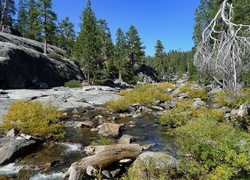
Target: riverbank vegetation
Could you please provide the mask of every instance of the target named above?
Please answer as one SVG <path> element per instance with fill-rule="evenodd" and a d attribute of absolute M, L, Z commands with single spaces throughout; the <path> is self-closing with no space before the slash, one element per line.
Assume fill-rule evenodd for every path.
<path fill-rule="evenodd" d="M 233 178 L 240 179 L 247 179 L 250 174 L 250 137 L 249 130 L 241 127 L 245 126 L 249 128 L 249 121 L 250 117 L 246 114 L 242 117 L 235 117 L 227 118 L 228 111 L 224 111 L 223 108 L 227 107 L 231 109 L 237 109 L 243 104 L 248 103 L 249 99 L 249 95 L 248 90 L 244 90 L 233 99 L 222 89 L 215 93 L 209 94 L 205 88 L 198 88 L 198 85 L 190 82 L 188 82 L 180 87 L 172 85 L 170 83 L 158 85 L 161 87 L 161 93 L 167 94 L 167 89 L 172 87 L 172 91 L 167 99 L 161 99 L 161 101 L 167 101 L 173 103 L 174 107 L 167 107 L 164 113 L 158 117 L 161 125 L 169 127 L 170 134 L 174 136 L 176 145 L 178 148 L 178 156 L 179 164 L 178 169 L 174 170 L 165 169 L 167 171 L 156 173 L 158 168 L 152 167 L 144 167 L 153 177 L 162 178 L 166 177 L 178 179 L 229 179 Z M 109 107 L 115 110 L 120 110 L 120 106 L 127 101 L 133 99 L 132 103 L 143 103 L 147 106 L 152 103 L 160 100 L 160 96 L 155 96 L 152 102 L 140 101 L 139 97 L 148 98 L 157 90 L 157 85 L 141 85 L 134 88 L 121 91 L 122 98 L 108 103 Z M 124 176 L 123 179 L 130 179 L 136 177 L 136 172 L 129 170 L 127 175 Z M 179 96 L 172 96 L 177 88 L 182 94 Z M 133 104 L 128 103 L 126 108 L 122 109 L 124 111 L 129 110 L 128 106 Z M 196 102 L 203 102 L 198 106 L 194 105 Z"/>
<path fill-rule="evenodd" d="M 165 93 L 166 88 L 170 88 L 174 87 L 171 84 L 167 83 L 161 83 L 153 85 L 155 84 L 140 85 L 136 86 L 133 90 L 131 89 L 122 90 L 119 94 L 123 97 L 122 98 L 113 100 L 107 103 L 107 106 L 111 108 L 113 111 L 118 112 L 123 112 L 127 110 L 134 103 L 139 103 L 142 105 L 154 105 L 156 104 L 156 100 L 163 101 L 167 101 L 172 99 L 169 95 Z"/>
<path fill-rule="evenodd" d="M 34 101 L 20 100 L 11 104 L 8 109 L 7 113 L 3 115 L 3 119 L 1 127 L 7 130 L 14 128 L 21 133 L 27 134 L 36 137 L 44 138 L 54 140 L 61 140 L 64 136 L 63 125 L 60 121 L 60 117 L 62 116 L 62 113 L 58 111 L 58 108 L 52 105 L 50 101 L 45 102 L 43 103 L 39 101 Z"/>

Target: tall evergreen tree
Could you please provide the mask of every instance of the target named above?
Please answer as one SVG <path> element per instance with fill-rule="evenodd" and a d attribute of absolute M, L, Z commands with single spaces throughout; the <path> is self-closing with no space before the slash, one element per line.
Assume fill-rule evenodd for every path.
<path fill-rule="evenodd" d="M 112 55 L 113 55 L 114 47 L 114 46 L 112 42 L 111 33 L 109 27 L 108 29 L 108 24 L 105 19 L 101 19 L 97 21 L 98 35 L 100 42 L 100 47 L 101 55 L 100 53 L 101 62 L 105 67 L 105 69 L 108 65 L 108 62 Z"/>
<path fill-rule="evenodd" d="M 26 32 L 28 31 L 27 27 L 28 28 L 28 0 L 19 0 L 18 8 L 17 23 L 15 24 L 15 28 L 17 28 L 21 33 L 25 38 L 26 36 Z"/>
<path fill-rule="evenodd" d="M 58 46 L 66 51 L 68 55 L 71 55 L 73 50 L 74 42 L 76 35 L 74 28 L 74 24 L 69 21 L 69 17 L 67 15 L 67 17 L 60 22 L 59 21 L 58 27 L 58 31 L 57 44 Z"/>
<path fill-rule="evenodd" d="M 2 25 L 7 25 L 12 26 L 14 20 L 13 19 L 14 14 L 15 16 L 16 10 L 15 5 L 15 1 L 13 0 L 0 0 L 0 27 L 2 27 Z"/>
<path fill-rule="evenodd" d="M 43 40 L 42 39 L 41 34 L 41 29 L 42 29 L 41 25 L 42 21 L 41 22 L 40 14 L 37 2 L 34 0 L 30 0 L 28 4 L 28 19 L 27 32 L 25 33 L 27 38 L 33 39 L 39 41 Z"/>
<path fill-rule="evenodd" d="M 57 16 L 55 12 L 53 12 L 52 7 L 52 0 L 39 0 L 38 2 L 40 15 L 41 21 L 41 25 L 43 38 L 44 44 L 44 53 L 47 54 L 47 43 L 52 41 L 54 38 L 52 37 L 55 37 L 57 27 L 55 21 L 57 20 Z"/>
<path fill-rule="evenodd" d="M 119 80 L 122 80 L 122 75 L 126 73 L 128 61 L 127 55 L 127 51 L 125 35 L 121 28 L 118 28 L 116 35 L 115 53 L 114 56 L 114 64 L 115 66 L 118 70 L 119 76 Z"/>
<path fill-rule="evenodd" d="M 164 46 L 163 46 L 161 41 L 159 40 L 157 40 L 157 43 L 155 47 L 156 50 L 155 55 L 154 64 L 154 68 L 160 76 L 164 75 L 165 71 L 164 73 L 165 70 L 164 65 L 165 67 L 164 58 Z"/>
<path fill-rule="evenodd" d="M 126 34 L 127 51 L 129 60 L 129 64 L 132 70 L 133 69 L 135 68 L 135 65 L 139 65 L 141 63 L 142 57 L 143 57 L 145 53 L 144 51 L 145 47 L 142 46 L 141 38 L 140 37 L 137 30 L 136 30 L 135 26 L 131 25 L 127 33 Z"/>
<path fill-rule="evenodd" d="M 81 17 L 82 21 L 81 25 L 81 29 L 74 45 L 74 56 L 78 59 L 79 59 L 81 64 L 83 65 L 84 69 L 87 74 L 88 84 L 90 84 L 90 76 L 94 76 L 94 80 L 100 68 L 100 64 L 99 60 L 100 56 L 100 44 L 98 36 L 97 21 L 94 13 L 91 7 L 91 3 L 90 0 L 88 0 L 87 5 L 83 12 Z"/>

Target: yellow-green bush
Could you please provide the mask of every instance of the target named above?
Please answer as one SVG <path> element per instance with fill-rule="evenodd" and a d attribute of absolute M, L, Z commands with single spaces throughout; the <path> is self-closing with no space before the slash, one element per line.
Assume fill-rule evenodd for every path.
<path fill-rule="evenodd" d="M 180 87 L 180 91 L 183 93 L 185 93 L 191 91 L 192 87 L 191 89 L 192 85 L 192 83 L 188 83 L 184 85 L 185 86 Z"/>
<path fill-rule="evenodd" d="M 227 106 L 233 108 L 240 108 L 238 107 L 246 102 L 250 103 L 250 90 L 248 89 L 246 89 L 239 92 L 236 94 L 235 94 L 228 92 L 222 90 L 218 92 L 212 96 L 212 101 L 218 105 L 221 106 Z"/>
<path fill-rule="evenodd" d="M 159 117 L 159 122 L 163 125 L 172 127 L 176 127 L 180 126 L 185 125 L 188 121 L 206 117 L 207 119 L 211 120 L 220 121 L 224 121 L 224 112 L 218 109 L 208 109 L 207 107 L 203 106 L 202 105 L 199 109 L 195 109 L 195 108 L 191 106 L 194 101 L 189 99 L 190 100 L 184 100 L 177 103 L 176 104 L 176 108 L 168 110 Z"/>
<path fill-rule="evenodd" d="M 112 100 L 106 103 L 106 107 L 107 106 L 113 110 L 115 112 L 123 112 L 127 110 L 131 104 L 131 102 L 127 99 L 124 97 L 120 97 L 122 98 Z"/>
<path fill-rule="evenodd" d="M 174 89 L 175 88 L 172 84 L 168 83 L 157 83 L 155 86 L 160 89 L 164 91 L 168 89 L 169 88 L 170 89 Z"/>
<path fill-rule="evenodd" d="M 54 139 L 58 140 L 64 136 L 63 128 L 62 124 L 59 119 L 61 117 L 62 113 L 58 111 L 58 108 L 52 105 L 50 101 L 43 103 L 39 101 L 33 101 L 22 100 L 12 103 L 9 107 L 7 113 L 3 115 L 2 127 L 8 130 L 13 128 L 17 129 L 21 133 L 23 133 L 38 137 L 41 137 L 49 139 Z"/>
<path fill-rule="evenodd" d="M 194 121 L 190 121 L 184 126 L 177 128 L 175 133 L 177 145 L 180 149 L 179 155 L 191 154 L 191 158 L 182 158 L 180 161 L 180 167 L 179 171 L 181 175 L 184 175 L 183 179 L 199 179 L 203 177 L 205 179 L 249 179 L 250 175 L 250 135 L 246 133 L 240 131 L 232 126 L 228 124 L 209 119 L 206 117 L 200 118 Z"/>
<path fill-rule="evenodd" d="M 184 100 L 180 102 L 179 101 L 176 105 L 176 108 L 168 110 L 162 115 L 160 116 L 159 121 L 162 125 L 173 127 L 176 127 L 184 125 L 192 116 L 191 105 L 193 102 L 193 100 Z"/>
<path fill-rule="evenodd" d="M 167 101 L 172 99 L 171 96 L 165 93 L 165 90 L 162 89 L 157 87 L 156 85 L 148 84 L 146 85 L 141 85 L 137 86 L 132 90 L 126 90 L 121 92 L 121 94 L 124 96 L 119 99 L 113 100 L 107 103 L 107 107 L 108 106 L 115 111 L 120 112 L 127 110 L 128 107 L 134 103 L 139 103 L 143 105 L 155 105 L 157 99 L 158 100 L 163 101 Z"/>
<path fill-rule="evenodd" d="M 204 89 L 199 89 L 197 90 L 192 90 L 188 92 L 188 96 L 191 98 L 199 98 L 203 100 L 206 100 L 208 96 L 207 91 Z"/>

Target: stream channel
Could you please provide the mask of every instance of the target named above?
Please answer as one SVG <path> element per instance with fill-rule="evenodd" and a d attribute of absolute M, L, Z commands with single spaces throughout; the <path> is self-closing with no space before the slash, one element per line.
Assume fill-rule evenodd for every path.
<path fill-rule="evenodd" d="M 85 127 L 81 128 L 75 128 L 69 127 L 65 128 L 66 132 L 64 142 L 62 143 L 48 142 L 40 146 L 33 152 L 13 163 L 0 167 L 0 179 L 38 180 L 61 180 L 64 173 L 65 173 L 72 163 L 81 159 L 86 156 L 83 149 L 93 141 L 97 141 L 100 137 L 97 132 L 91 132 L 89 128 Z M 133 136 L 135 140 L 131 143 L 146 144 L 156 144 L 148 150 L 153 151 L 165 151 L 166 146 L 171 147 L 168 151 L 169 154 L 175 156 L 176 149 L 174 147 L 173 143 L 174 139 L 165 133 L 170 129 L 161 126 L 158 122 L 157 116 L 152 113 L 150 114 L 145 114 L 140 118 L 136 118 L 128 117 L 116 120 L 114 121 L 117 123 L 124 123 L 125 125 L 117 139 L 124 134 L 128 134 Z M 108 116 L 100 110 L 93 110 L 86 113 L 83 115 L 88 119 L 93 119 L 97 115 L 102 115 L 105 119 Z M 132 127 L 129 125 L 132 120 L 136 126 Z"/>

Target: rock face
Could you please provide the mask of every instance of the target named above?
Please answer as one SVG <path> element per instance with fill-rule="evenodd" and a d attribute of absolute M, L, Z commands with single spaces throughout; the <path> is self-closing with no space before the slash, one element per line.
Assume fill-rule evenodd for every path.
<path fill-rule="evenodd" d="M 48 55 L 43 54 L 43 44 L 29 39 L 24 38 L 1 32 L 0 33 L 0 89 L 13 88 L 22 88 L 35 87 L 39 88 L 44 87 L 49 87 L 60 86 L 64 84 L 64 82 L 75 79 L 76 80 L 83 81 L 83 73 L 77 65 L 71 61 L 63 57 L 64 51 L 54 46 L 48 45 Z"/>

